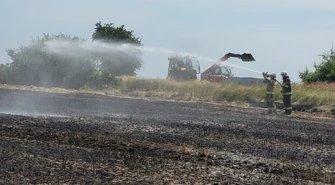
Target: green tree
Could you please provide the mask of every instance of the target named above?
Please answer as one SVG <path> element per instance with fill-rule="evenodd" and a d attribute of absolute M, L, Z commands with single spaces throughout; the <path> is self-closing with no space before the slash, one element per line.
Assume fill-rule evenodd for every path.
<path fill-rule="evenodd" d="M 12 83 L 16 84 L 25 85 L 33 85 L 49 87 L 50 86 L 68 87 L 72 87 L 67 81 L 72 76 L 76 76 L 78 71 L 70 71 L 70 69 L 77 65 L 85 65 L 90 61 L 77 60 L 73 58 L 69 57 L 62 56 L 54 53 L 51 53 L 45 50 L 46 42 L 52 40 L 65 40 L 75 42 L 84 40 L 77 37 L 72 37 L 64 34 L 54 35 L 44 34 L 43 38 L 34 38 L 28 46 L 22 46 L 17 50 L 7 50 L 8 55 L 12 58 L 12 62 L 10 65 L 10 72 L 9 77 Z"/>
<path fill-rule="evenodd" d="M 7 83 L 23 85 L 33 85 L 47 87 L 79 88 L 85 85 L 96 84 L 102 83 L 102 80 L 98 81 L 94 78 L 92 78 L 92 74 L 97 70 L 96 60 L 92 57 L 82 56 L 82 57 L 66 55 L 50 52 L 46 48 L 46 42 L 53 40 L 69 41 L 73 44 L 79 44 L 86 40 L 76 37 L 72 37 L 64 34 L 52 35 L 45 34 L 42 38 L 36 38 L 31 41 L 30 45 L 26 46 L 22 46 L 17 50 L 7 50 L 8 55 L 12 58 L 12 62 L 7 66 L 1 66 L 1 73 L 7 75 L 1 79 L 6 79 Z"/>
<path fill-rule="evenodd" d="M 312 72 L 306 68 L 305 69 L 303 72 L 300 72 L 299 76 L 302 80 L 302 81 L 307 83 L 316 82 L 335 82 L 335 53 L 333 49 L 333 48 L 327 53 L 326 53 L 319 55 L 322 59 L 320 64 L 318 64 L 314 63 L 315 72 Z"/>
<path fill-rule="evenodd" d="M 82 48 L 80 44 L 87 41 L 78 37 L 61 34 L 55 35 L 44 34 L 41 38 L 38 37 L 32 40 L 28 46 L 21 46 L 18 50 L 11 49 L 7 50 L 8 55 L 12 58 L 12 63 L 0 66 L 0 79 L 1 83 L 6 83 L 24 85 L 32 85 L 49 87 L 79 88 L 85 85 L 99 87 L 103 87 L 118 84 L 119 80 L 116 76 L 121 75 L 136 75 L 136 71 L 140 69 L 143 63 L 141 58 L 142 54 L 138 48 L 142 45 L 140 37 L 135 37 L 132 31 L 126 30 L 123 25 L 115 28 L 114 24 L 102 24 L 99 21 L 95 26 L 95 31 L 92 36 L 93 41 L 101 42 L 102 49 L 108 49 L 104 51 L 97 50 L 86 51 L 80 55 L 69 55 L 64 53 L 50 52 L 47 47 L 49 41 L 66 41 L 66 44 L 70 44 L 74 49 L 78 49 Z"/>
<path fill-rule="evenodd" d="M 141 58 L 143 54 L 136 47 L 142 46 L 141 39 L 135 36 L 133 30 L 130 31 L 126 29 L 124 25 L 122 25 L 119 27 L 115 27 L 113 23 L 102 24 L 101 21 L 95 24 L 95 31 L 92 36 L 93 41 L 97 41 L 110 44 L 112 44 L 108 46 L 115 48 L 108 53 L 110 54 L 103 54 L 97 55 L 99 61 L 101 65 L 100 65 L 103 70 L 107 70 L 110 74 L 117 75 L 135 75 L 138 70 L 142 68 L 143 62 Z M 126 48 L 125 46 L 124 49 L 125 50 L 115 49 L 116 48 L 120 48 L 122 44 L 126 44 Z"/>
<path fill-rule="evenodd" d="M 0 64 L 0 83 L 6 84 L 7 82 L 8 84 L 9 78 L 8 80 L 10 70 L 10 66 L 7 62 L 7 64 Z"/>

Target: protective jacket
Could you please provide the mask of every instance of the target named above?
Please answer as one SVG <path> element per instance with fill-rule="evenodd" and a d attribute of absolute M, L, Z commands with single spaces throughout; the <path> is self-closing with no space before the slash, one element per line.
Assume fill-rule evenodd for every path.
<path fill-rule="evenodd" d="M 284 76 L 283 78 L 282 89 L 281 91 L 282 95 L 291 95 L 292 93 L 291 86 L 291 82 L 289 78 L 289 76 Z"/>
<path fill-rule="evenodd" d="M 274 94 L 275 82 L 276 82 L 275 80 L 271 78 L 272 79 L 268 79 L 267 76 L 264 76 L 264 82 L 267 83 L 266 92 L 266 94 Z"/>
<path fill-rule="evenodd" d="M 264 82 L 267 83 L 266 90 L 266 104 L 268 109 L 268 113 L 270 114 L 278 112 L 276 110 L 276 106 L 274 102 L 274 89 L 276 80 L 275 79 L 275 74 L 268 75 L 264 73 L 263 72 Z M 272 78 L 268 79 L 269 75 Z"/>

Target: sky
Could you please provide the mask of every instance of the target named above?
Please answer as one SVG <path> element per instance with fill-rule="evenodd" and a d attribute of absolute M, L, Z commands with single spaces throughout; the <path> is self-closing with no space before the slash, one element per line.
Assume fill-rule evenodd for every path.
<path fill-rule="evenodd" d="M 135 35 L 141 38 L 144 46 L 163 48 L 183 52 L 188 52 L 196 55 L 219 60 L 225 54 L 229 52 L 236 53 L 251 53 L 257 61 L 253 62 L 242 62 L 241 60 L 232 58 L 228 60 L 226 64 L 234 64 L 232 70 L 235 76 L 246 76 L 262 78 L 260 72 L 275 72 L 278 77 L 281 71 L 287 72 L 293 82 L 300 82 L 299 73 L 306 68 L 313 70 L 314 63 L 318 63 L 322 60 L 318 55 L 328 52 L 333 46 L 335 39 L 335 26 L 334 22 L 335 12 L 335 0 L 205 0 L 99 0 L 95 1 L 89 0 L 73 0 L 69 1 L 61 0 L 54 1 L 36 0 L 25 1 L 21 0 L 2 0 L 0 10 L 0 20 L 2 24 L 0 31 L 0 63 L 8 63 L 12 61 L 6 53 L 6 49 L 17 49 L 22 45 L 28 45 L 33 38 L 40 37 L 45 34 L 56 34 L 61 33 L 76 36 L 90 40 L 94 31 L 95 23 L 102 21 L 102 23 L 113 23 L 117 26 L 124 25 L 126 29 L 133 30 Z M 138 72 L 138 76 L 149 78 L 167 78 L 168 56 L 160 53 L 145 53 L 143 58 L 144 64 L 143 68 Z M 200 61 L 202 72 L 214 63 L 206 61 Z"/>

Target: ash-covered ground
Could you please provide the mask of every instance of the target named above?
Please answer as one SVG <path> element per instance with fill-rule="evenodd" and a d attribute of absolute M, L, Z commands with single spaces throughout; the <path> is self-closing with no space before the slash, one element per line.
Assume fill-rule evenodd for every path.
<path fill-rule="evenodd" d="M 0 184 L 40 184 L 44 183 L 91 184 L 335 184 L 335 126 L 333 118 L 312 117 L 302 113 L 295 113 L 290 116 L 276 115 L 272 116 L 262 114 L 267 111 L 262 108 L 238 107 L 200 103 L 185 103 L 169 101 L 155 101 L 99 95 L 79 94 L 62 94 L 0 89 L 0 131 L 1 135 L 0 146 Z"/>

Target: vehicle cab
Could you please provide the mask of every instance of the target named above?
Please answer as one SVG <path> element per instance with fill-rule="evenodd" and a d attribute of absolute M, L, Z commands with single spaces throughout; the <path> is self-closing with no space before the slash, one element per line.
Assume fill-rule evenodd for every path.
<path fill-rule="evenodd" d="M 209 80 L 213 82 L 222 82 L 226 80 L 228 78 L 233 76 L 232 72 L 231 74 L 231 69 L 228 68 L 224 66 L 214 65 L 207 70 L 203 73 L 201 75 L 202 80 Z"/>

